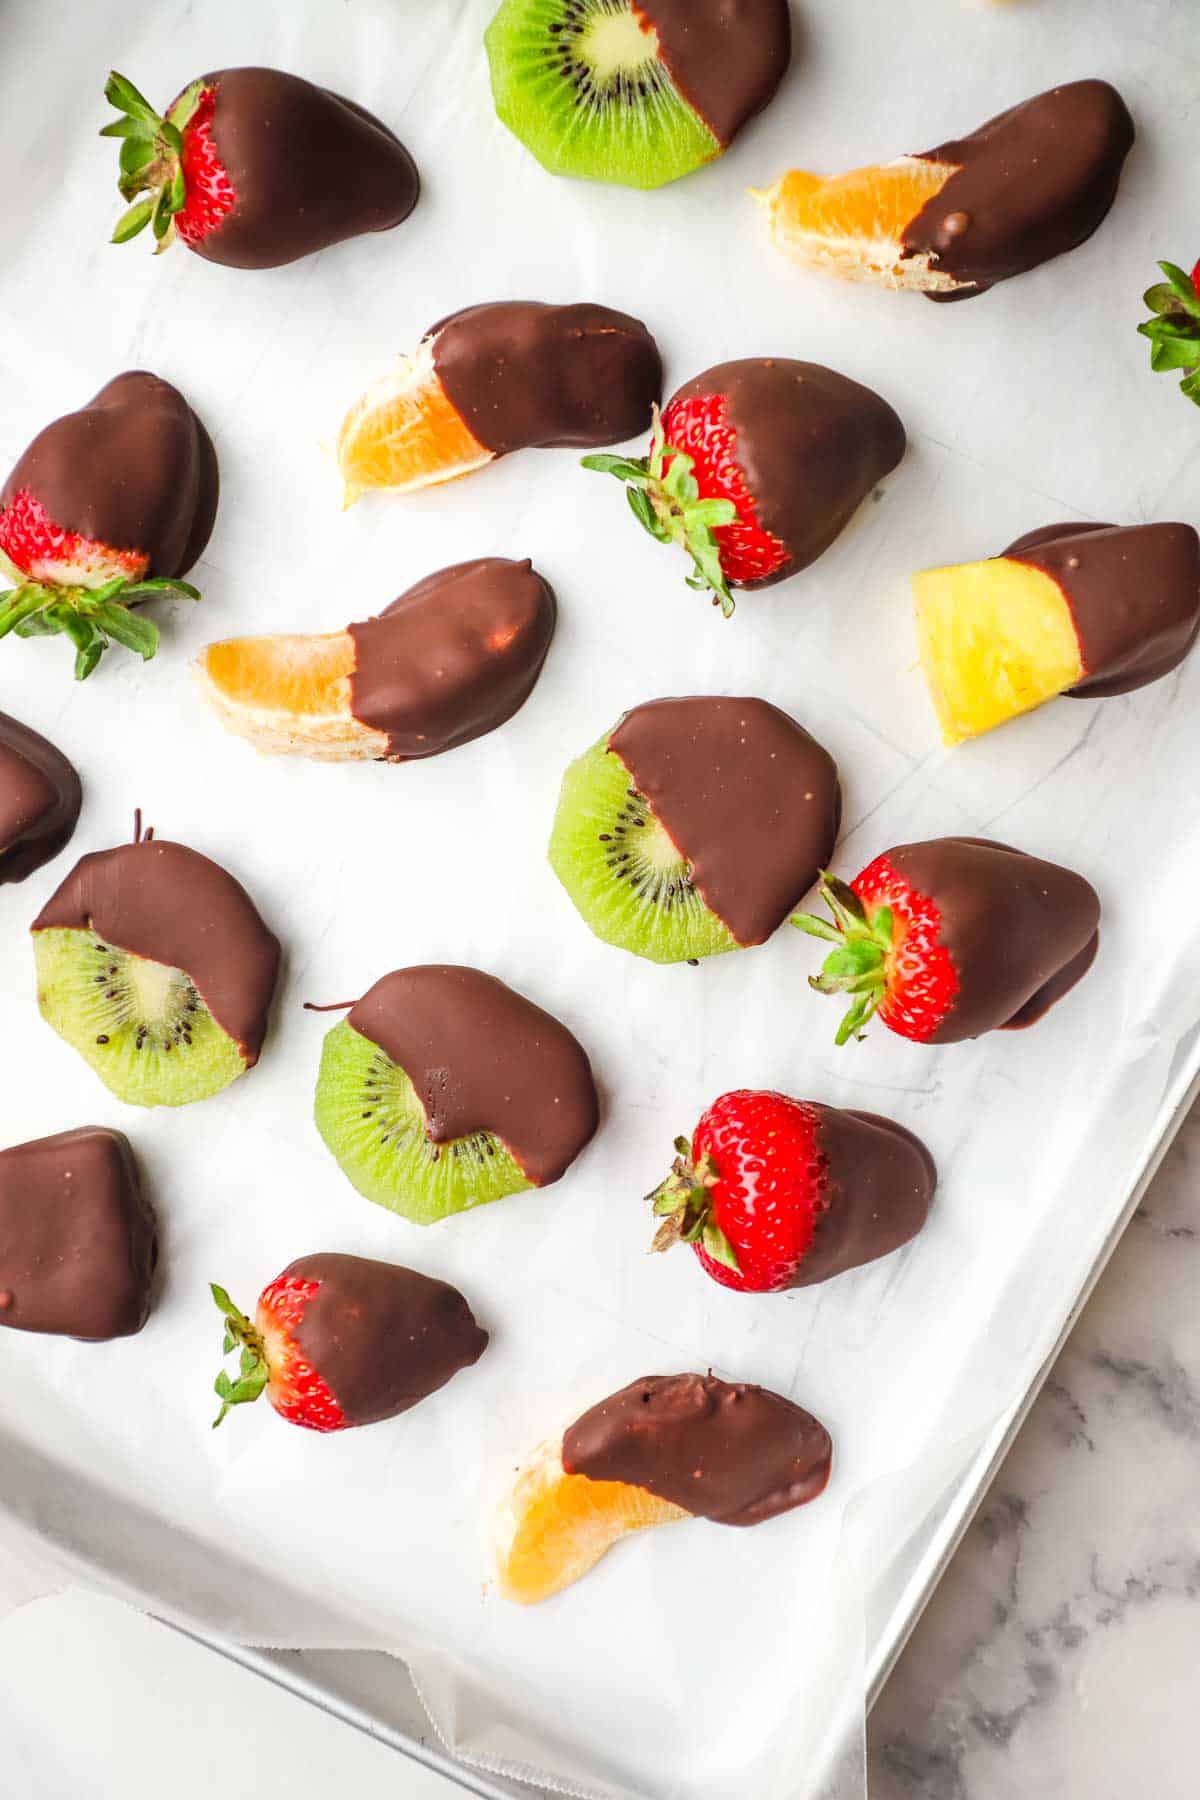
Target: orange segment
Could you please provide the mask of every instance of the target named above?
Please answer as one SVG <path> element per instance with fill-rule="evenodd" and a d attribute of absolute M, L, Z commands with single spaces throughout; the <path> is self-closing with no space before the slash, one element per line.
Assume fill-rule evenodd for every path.
<path fill-rule="evenodd" d="M 206 697 L 226 727 L 268 753 L 298 753 L 328 760 L 368 759 L 387 755 L 387 736 L 355 720 L 350 708 L 350 678 L 355 666 L 355 646 L 348 632 L 314 636 L 284 635 L 237 638 L 208 645 L 197 664 L 197 674 Z"/>
<path fill-rule="evenodd" d="M 562 1469 L 561 1442 L 544 1444 L 521 1470 L 499 1516 L 495 1559 L 499 1587 L 505 1598 L 526 1605 L 546 1599 L 586 1574 L 616 1541 L 635 1530 L 692 1517 L 686 1510 L 635 1486 L 569 1474 Z"/>
<path fill-rule="evenodd" d="M 377 488 L 406 492 L 453 480 L 491 462 L 494 453 L 481 445 L 452 406 L 441 385 L 433 363 L 432 340 L 426 339 L 412 357 L 401 357 L 396 367 L 364 393 L 345 417 L 338 436 L 337 459 L 345 487 L 345 505 L 353 504 L 363 490 Z"/>
<path fill-rule="evenodd" d="M 948 291 L 962 285 L 938 270 L 928 254 L 904 258 L 901 245 L 905 228 L 956 171 L 952 166 L 904 156 L 888 164 L 861 168 L 839 176 L 823 177 L 793 169 L 766 191 L 751 190 L 767 210 L 774 244 L 792 258 L 848 278 L 925 291 Z"/>

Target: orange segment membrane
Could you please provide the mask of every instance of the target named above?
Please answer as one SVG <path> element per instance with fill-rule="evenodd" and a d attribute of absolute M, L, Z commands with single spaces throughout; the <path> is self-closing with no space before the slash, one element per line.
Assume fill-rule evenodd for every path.
<path fill-rule="evenodd" d="M 345 417 L 338 437 L 337 459 L 345 487 L 346 504 L 350 504 L 366 489 L 413 491 L 457 478 L 492 461 L 494 453 L 479 443 L 453 406 L 441 385 L 433 361 L 431 340 L 425 340 L 413 356 L 400 358 L 396 368 L 366 391 Z"/>
<path fill-rule="evenodd" d="M 356 665 L 353 639 L 345 632 L 320 636 L 281 635 L 237 638 L 209 645 L 203 655 L 202 667 L 211 684 L 227 699 L 236 704 L 278 710 L 298 716 L 328 716 L 347 710 L 347 682 Z"/>
<path fill-rule="evenodd" d="M 953 166 L 904 156 L 888 164 L 863 167 L 838 176 L 822 177 L 803 170 L 791 170 L 767 190 L 753 192 L 767 210 L 774 244 L 792 258 L 847 278 L 927 291 L 946 291 L 964 285 L 939 271 L 928 253 L 905 257 L 903 247 L 904 232 L 925 205 L 939 193 L 955 170 Z"/>
<path fill-rule="evenodd" d="M 612 1545 L 633 1531 L 693 1516 L 683 1509 L 636 1486 L 566 1473 L 562 1465 L 560 1444 L 544 1445 L 519 1474 L 501 1515 L 496 1560 L 498 1583 L 505 1598 L 528 1605 L 550 1597 L 586 1574 Z"/>

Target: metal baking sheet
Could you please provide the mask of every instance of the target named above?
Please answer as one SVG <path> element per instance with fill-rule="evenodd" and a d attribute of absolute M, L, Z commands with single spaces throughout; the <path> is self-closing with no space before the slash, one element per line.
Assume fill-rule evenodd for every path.
<path fill-rule="evenodd" d="M 264 1063 L 220 1099 L 177 1115 L 130 1115 L 36 1019 L 24 928 L 64 867 L 0 894 L 0 980 L 6 1039 L 0 1142 L 94 1119 L 131 1132 L 165 1224 L 167 1284 L 145 1337 L 103 1351 L 3 1334 L 0 1547 L 44 1579 L 100 1580 L 412 1750 L 427 1730 L 480 1792 L 510 1792 L 520 1771 L 548 1790 L 652 1800 L 859 1798 L 862 1715 L 1116 1231 L 1194 1075 L 1200 947 L 1182 931 L 1147 955 L 1136 877 L 1159 894 L 1195 891 L 1200 849 L 1191 778 L 1200 663 L 1127 700 L 1058 704 L 973 746 L 942 753 L 915 665 L 906 577 L 916 566 L 979 555 L 1052 518 L 1189 517 L 1196 484 L 1195 420 L 1133 330 L 1156 255 L 1182 256 L 1170 169 L 1191 165 L 1186 111 L 1198 72 L 1184 8 L 1035 0 L 1004 7 L 935 0 L 902 17 L 870 0 L 797 8 L 801 50 L 780 99 L 717 167 L 657 196 L 551 182 L 493 120 L 478 44 L 491 0 L 243 7 L 128 9 L 9 2 L 0 35 L 21 82 L 0 125 L 14 190 L 0 300 L 1 460 L 123 366 L 150 366 L 183 386 L 218 439 L 225 491 L 196 609 L 169 613 L 157 664 L 113 663 L 75 690 L 56 642 L 0 646 L 0 703 L 63 744 L 88 785 L 77 852 L 121 840 L 134 807 L 241 875 L 288 945 L 286 983 Z M 796 714 L 839 757 L 848 798 L 840 868 L 907 838 L 961 830 L 1005 838 L 1083 869 L 1105 900 L 1104 950 L 1089 980 L 1034 1033 L 931 1053 L 876 1033 L 852 1055 L 831 1049 L 832 1013 L 804 989 L 814 952 L 794 934 L 692 971 L 643 967 L 588 938 L 542 861 L 560 768 L 631 703 L 678 691 L 760 693 Z M 668 554 L 624 527 L 620 495 L 565 454 L 519 456 L 439 494 L 340 511 L 327 444 L 345 404 L 432 321 L 461 303 L 509 295 L 599 299 L 641 313 L 661 337 L 671 384 L 720 359 L 770 351 L 824 360 L 884 392 L 911 431 L 906 463 L 813 571 L 744 604 L 728 627 L 687 592 Z M 558 1012 L 589 1045 L 605 1092 L 604 1131 L 564 1184 L 421 1234 L 357 1201 L 307 1124 L 321 1029 L 298 1006 L 356 991 L 388 967 L 420 960 L 476 960 Z M 798 161 L 837 169 L 935 141 L 1054 81 L 1091 73 L 1119 81 L 1142 134 L 1110 221 L 1071 259 L 954 309 L 805 277 L 773 258 L 744 190 Z M 517 1617 L 483 1594 L 482 1518 L 514 1460 L 584 1404 L 646 1369 L 708 1364 L 785 1390 L 829 1421 L 839 1446 L 835 1481 L 819 1505 L 746 1535 L 698 1593 L 692 1559 L 716 1527 L 646 1535 L 549 1608 Z M 109 61 L 161 96 L 203 68 L 258 60 L 300 70 L 363 100 L 402 132 L 426 178 L 422 205 L 402 230 L 263 277 L 108 246 L 112 149 L 89 135 Z M 336 628 L 451 559 L 530 553 L 559 589 L 561 629 L 536 695 L 505 731 L 419 768 L 327 769 L 257 760 L 202 713 L 187 663 L 208 638 L 244 630 Z M 930 1227 L 905 1253 L 827 1286 L 756 1305 L 710 1287 L 685 1259 L 648 1263 L 641 1206 L 671 1138 L 724 1086 L 763 1084 L 893 1113 L 931 1143 L 944 1178 Z M 319 1246 L 394 1256 L 459 1282 L 495 1334 L 479 1369 L 400 1426 L 313 1446 L 267 1416 L 207 1430 L 217 1333 L 204 1286 L 214 1276 L 246 1299 L 292 1256 Z M 681 1674 L 699 1642 L 742 1723 L 740 1740 L 685 1707 Z M 380 1683 L 379 1650 L 402 1651 L 416 1686 L 390 1722 Z M 43 70 L 78 130 L 45 130 Z"/>

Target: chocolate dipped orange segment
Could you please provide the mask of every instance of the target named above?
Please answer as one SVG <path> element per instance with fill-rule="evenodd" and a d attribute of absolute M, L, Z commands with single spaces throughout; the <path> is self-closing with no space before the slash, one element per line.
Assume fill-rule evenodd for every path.
<path fill-rule="evenodd" d="M 1189 524 L 1165 523 L 1123 528 L 1103 524 L 1069 523 L 1040 528 L 1015 541 L 1000 557 L 921 572 L 913 580 L 921 661 L 947 745 L 982 733 L 1060 694 L 1094 698 L 1131 691 L 1172 671 L 1188 652 L 1200 626 L 1200 538 Z"/>
<path fill-rule="evenodd" d="M 517 448 L 564 446 L 591 447 L 623 441 L 649 426 L 652 406 L 661 393 L 661 363 L 655 342 L 641 321 L 606 307 L 586 303 L 563 306 L 516 301 L 470 306 L 433 326 L 416 350 L 364 394 L 346 416 L 338 438 L 337 456 L 348 505 L 368 488 L 407 492 L 458 478 Z"/>
<path fill-rule="evenodd" d="M 527 1604 L 548 1597 L 586 1573 L 622 1537 L 647 1526 L 700 1517 L 722 1525 L 742 1527 L 757 1525 L 816 1499 L 828 1483 L 832 1460 L 832 1439 L 818 1419 L 782 1396 L 752 1384 L 726 1382 L 708 1373 L 643 1377 L 594 1406 L 570 1426 L 559 1443 L 544 1444 L 521 1470 L 499 1513 L 495 1543 L 497 1575 L 504 1596 Z"/>
<path fill-rule="evenodd" d="M 1098 228 L 1114 201 L 1124 161 L 1134 141 L 1134 124 L 1120 95 L 1106 81 L 1082 80 L 1051 89 L 996 116 L 970 135 L 891 162 L 827 178 L 794 169 L 756 197 L 764 203 L 776 245 L 793 259 L 852 278 L 919 290 L 938 300 L 967 298 L 1079 246 Z"/>
<path fill-rule="evenodd" d="M 311 636 L 281 635 L 227 640 L 208 646 L 196 669 L 205 696 L 226 727 L 267 754 L 302 754 L 318 760 L 410 760 L 438 754 L 496 729 L 519 709 L 534 687 L 553 636 L 557 610 L 553 591 L 528 561 L 486 558 L 445 568 L 419 582 L 380 614 L 337 633 Z"/>

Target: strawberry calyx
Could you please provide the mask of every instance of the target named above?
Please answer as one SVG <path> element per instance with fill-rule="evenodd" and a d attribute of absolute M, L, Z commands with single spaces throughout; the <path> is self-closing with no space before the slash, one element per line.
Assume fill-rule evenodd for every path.
<path fill-rule="evenodd" d="M 724 572 L 714 529 L 734 523 L 738 517 L 736 504 L 727 498 L 702 498 L 694 472 L 694 457 L 667 443 L 660 411 L 655 405 L 649 455 L 641 460 L 600 453 L 582 458 L 583 468 L 608 473 L 625 483 L 629 506 L 644 529 L 659 542 L 679 544 L 692 558 L 693 568 L 686 581 L 699 591 L 709 591 L 725 617 L 731 616 L 736 607 Z"/>
<path fill-rule="evenodd" d="M 1138 331 L 1151 342 L 1151 369 L 1157 372 L 1180 369 L 1185 371 L 1180 390 L 1200 406 L 1200 291 L 1197 286 L 1198 263 L 1190 276 L 1180 266 L 1161 260 L 1158 265 L 1167 279 L 1147 290 L 1143 299 L 1155 317 L 1139 324 Z"/>
<path fill-rule="evenodd" d="M 21 571 L 0 555 L 0 569 L 11 569 L 18 584 L 0 593 L 0 639 L 13 632 L 20 637 L 66 635 L 75 647 L 75 680 L 83 681 L 93 672 L 105 650 L 115 641 L 149 661 L 157 652 L 160 633 L 154 622 L 133 612 L 132 606 L 166 593 L 198 600 L 200 591 L 181 579 L 118 577 L 99 586 L 71 585 L 21 579 Z"/>
<path fill-rule="evenodd" d="M 655 1215 L 661 1220 L 650 1247 L 652 1253 L 668 1250 L 678 1243 L 699 1244 L 713 1260 L 740 1274 L 740 1265 L 732 1244 L 712 1216 L 714 1187 L 719 1178 L 717 1165 L 708 1151 L 694 1160 L 687 1137 L 679 1136 L 674 1142 L 676 1156 L 669 1175 L 647 1198 Z"/>
<path fill-rule="evenodd" d="M 238 1376 L 234 1379 L 223 1369 L 216 1378 L 214 1390 L 221 1402 L 221 1408 L 213 1424 L 214 1429 L 222 1422 L 231 1408 L 239 1404 L 256 1401 L 267 1386 L 270 1372 L 264 1341 L 251 1320 L 238 1309 L 224 1289 L 216 1284 L 210 1284 L 212 1296 L 225 1321 L 223 1354 L 228 1355 L 240 1347 Z"/>
<path fill-rule="evenodd" d="M 820 892 L 832 916 L 833 924 L 814 914 L 794 914 L 789 923 L 810 935 L 835 944 L 818 975 L 809 977 L 809 986 L 823 994 L 843 993 L 852 997 L 852 1003 L 840 1022 L 835 1041 L 840 1046 L 864 1035 L 863 1027 L 874 1015 L 888 992 L 888 961 L 894 946 L 895 924 L 892 907 L 885 905 L 870 913 L 851 886 L 823 870 L 820 879 Z"/>
<path fill-rule="evenodd" d="M 150 225 L 159 251 L 166 249 L 175 238 L 175 216 L 184 210 L 188 196 L 183 164 L 183 132 L 204 98 L 204 80 L 196 80 L 185 89 L 165 116 L 159 115 L 127 78 L 112 70 L 105 87 L 105 97 L 120 115 L 100 130 L 101 137 L 121 138 L 119 190 L 124 199 L 134 202 L 116 223 L 111 242 L 126 243 Z"/>

